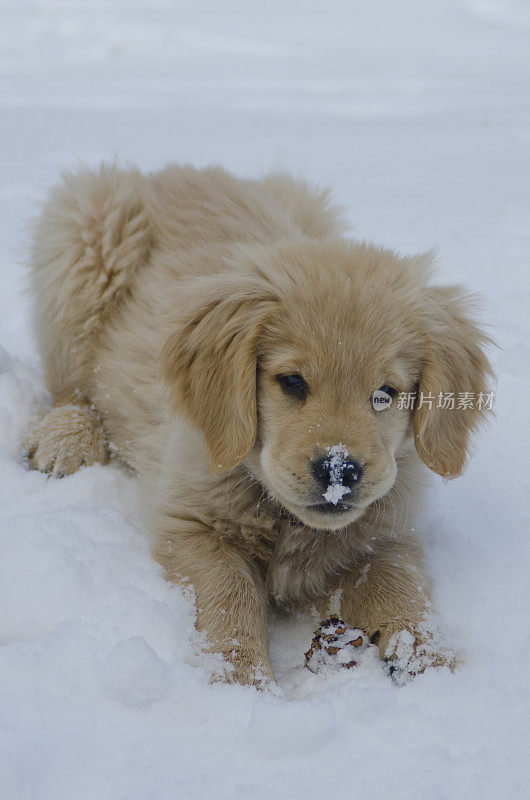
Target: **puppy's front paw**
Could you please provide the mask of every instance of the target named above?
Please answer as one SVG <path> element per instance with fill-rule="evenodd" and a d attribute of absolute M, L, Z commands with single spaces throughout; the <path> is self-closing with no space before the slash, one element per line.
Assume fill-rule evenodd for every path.
<path fill-rule="evenodd" d="M 30 468 L 49 473 L 56 477 L 74 473 L 83 465 L 106 462 L 108 457 L 106 441 L 100 424 L 95 413 L 87 406 L 80 406 L 72 404 L 66 404 L 54 408 L 40 420 L 32 425 L 22 446 L 23 451 Z"/>
<path fill-rule="evenodd" d="M 274 680 L 270 664 L 264 662 L 259 653 L 236 646 L 229 650 L 225 650 L 221 651 L 227 665 L 222 674 L 216 673 L 212 678 L 212 682 L 238 683 L 242 685 L 250 685 L 258 688 L 263 689 L 272 684 Z"/>
<path fill-rule="evenodd" d="M 314 634 L 310 648 L 305 654 L 305 666 L 314 673 L 345 668 L 349 669 L 356 666 L 358 657 L 368 646 L 368 639 L 362 630 L 349 628 L 345 622 L 334 614 L 323 620 Z"/>
<path fill-rule="evenodd" d="M 394 683 L 402 685 L 417 675 L 421 674 L 430 667 L 440 667 L 447 666 L 453 671 L 457 665 L 458 659 L 456 653 L 442 646 L 429 630 L 416 630 L 403 629 L 392 632 L 389 636 L 390 631 L 384 631 L 379 643 L 380 655 L 388 665 L 390 674 Z"/>

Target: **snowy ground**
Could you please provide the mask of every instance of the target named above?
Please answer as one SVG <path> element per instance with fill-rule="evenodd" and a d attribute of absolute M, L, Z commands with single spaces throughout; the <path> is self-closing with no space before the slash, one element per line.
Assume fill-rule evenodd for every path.
<path fill-rule="evenodd" d="M 530 7 L 526 0 L 418 0 L 268 2 L 9 0 L 3 3 L 0 42 L 0 794 L 3 800 L 124 800 L 348 798 L 422 800 L 528 798 L 529 529 L 528 416 L 530 197 Z M 117 154 L 151 170 L 172 159 L 203 165 L 214 161 L 246 176 L 282 166 L 331 187 L 346 208 L 355 235 L 411 252 L 437 245 L 443 278 L 466 282 L 485 296 L 484 313 L 502 349 L 493 355 L 499 378 L 495 422 L 477 444 L 475 457 L 464 478 L 447 485 L 436 479 L 421 522 L 437 606 L 456 644 L 468 657 L 456 674 L 432 670 L 402 689 L 392 685 L 369 649 L 358 670 L 335 676 L 314 675 L 301 667 L 314 624 L 310 616 L 273 621 L 272 656 L 280 684 L 276 696 L 236 686 L 208 685 L 208 665 L 198 653 L 191 600 L 166 583 L 150 557 L 140 518 L 137 484 L 117 466 L 93 467 L 58 482 L 24 470 L 18 447 L 29 418 L 45 401 L 23 293 L 27 221 L 61 167 Z"/>

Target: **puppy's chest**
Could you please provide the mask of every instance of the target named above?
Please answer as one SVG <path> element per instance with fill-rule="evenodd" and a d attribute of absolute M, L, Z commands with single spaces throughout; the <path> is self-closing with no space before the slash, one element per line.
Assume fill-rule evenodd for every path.
<path fill-rule="evenodd" d="M 220 523 L 219 533 L 230 537 L 253 563 L 258 566 L 266 582 L 267 589 L 274 604 L 280 608 L 287 609 L 305 605 L 322 597 L 333 588 L 335 580 L 354 563 L 356 557 L 367 548 L 355 528 L 347 529 L 338 533 L 315 530 L 294 522 L 290 518 L 264 514 L 259 516 L 253 515 L 245 519 L 239 519 L 236 528 L 231 523 L 230 532 Z"/>
<path fill-rule="evenodd" d="M 288 610 L 310 604 L 322 598 L 333 589 L 338 577 L 353 566 L 360 554 L 366 551 L 366 545 L 358 530 L 353 526 L 338 532 L 318 531 L 302 525 L 289 524 L 283 527 L 276 543 L 273 557 L 268 565 L 267 584 L 271 598 L 277 607 Z"/>

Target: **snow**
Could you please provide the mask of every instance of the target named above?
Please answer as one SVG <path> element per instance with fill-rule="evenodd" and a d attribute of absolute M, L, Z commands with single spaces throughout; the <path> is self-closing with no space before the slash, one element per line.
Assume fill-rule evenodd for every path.
<path fill-rule="evenodd" d="M 133 636 L 124 641 L 119 642 L 108 655 L 102 668 L 102 683 L 107 694 L 125 705 L 140 707 L 151 705 L 168 695 L 170 687 L 170 672 L 166 663 L 159 658 L 143 637 Z"/>
<path fill-rule="evenodd" d="M 327 502 L 336 505 L 341 500 L 343 496 L 351 492 L 351 490 L 346 487 L 341 483 L 337 482 L 329 484 L 327 489 L 323 496 Z"/>
<path fill-rule="evenodd" d="M 419 799 L 527 797 L 529 614 L 528 403 L 530 200 L 529 4 L 524 0 L 381 0 L 376 5 L 353 0 L 257 3 L 171 0 L 24 0 L 4 5 L 0 33 L 0 108 L 2 137 L 0 203 L 0 795 L 7 800 L 149 800 L 322 797 Z M 214 161 L 244 176 L 284 167 L 332 188 L 358 236 L 410 253 L 436 246 L 443 280 L 465 282 L 484 296 L 483 314 L 501 348 L 492 354 L 499 378 L 493 423 L 478 440 L 466 476 L 448 484 L 433 477 L 427 504 L 415 527 L 423 534 L 436 607 L 455 647 L 466 654 L 458 671 L 431 670 L 401 688 L 393 684 L 370 647 L 354 669 L 313 674 L 302 665 L 319 619 L 310 614 L 271 620 L 271 655 L 278 687 L 265 692 L 207 681 L 216 659 L 201 655 L 191 595 L 167 584 L 149 554 L 136 480 L 115 464 L 87 468 L 60 481 L 26 471 L 18 447 L 31 417 L 47 403 L 29 322 L 23 267 L 28 243 L 27 221 L 61 168 L 117 155 L 151 171 L 171 159 L 203 165 Z"/>
<path fill-rule="evenodd" d="M 293 703 L 265 699 L 254 704 L 248 726 L 248 736 L 250 748 L 254 751 L 258 758 L 275 759 L 291 759 L 304 754 L 313 754 L 321 748 L 326 748 L 337 735 L 337 719 L 333 704 L 329 700 L 318 698 L 309 698 Z"/>
<path fill-rule="evenodd" d="M 343 484 L 343 474 L 347 464 L 347 459 L 349 454 L 347 449 L 341 442 L 339 444 L 326 448 L 327 458 L 324 464 L 329 471 L 329 483 L 326 491 L 323 495 L 327 502 L 335 505 L 347 494 L 351 493 L 351 489 Z"/>

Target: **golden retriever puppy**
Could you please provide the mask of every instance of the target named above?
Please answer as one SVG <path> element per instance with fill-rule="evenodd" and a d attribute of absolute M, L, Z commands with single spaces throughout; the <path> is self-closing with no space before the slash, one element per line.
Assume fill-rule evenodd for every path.
<path fill-rule="evenodd" d="M 334 612 L 377 642 L 382 658 L 392 658 L 408 640 L 405 668 L 413 672 L 444 660 L 428 643 L 429 586 L 422 570 L 420 537 L 414 532 L 413 512 L 420 501 L 423 465 L 446 477 L 459 476 L 465 464 L 469 437 L 485 413 L 482 407 L 439 402 L 440 393 L 485 393 L 489 366 L 483 348 L 487 339 L 469 315 L 469 300 L 460 288 L 432 285 L 428 256 L 402 257 L 379 247 L 342 238 L 338 211 L 328 204 L 327 195 L 283 174 L 256 181 L 237 179 L 219 169 L 200 170 L 172 165 L 151 176 L 111 166 L 66 175 L 47 201 L 35 232 L 32 267 L 35 324 L 53 409 L 30 429 L 25 446 L 31 466 L 60 476 L 116 453 L 136 470 L 143 485 L 155 555 L 170 580 L 191 582 L 195 590 L 198 628 L 206 633 L 210 648 L 226 657 L 226 680 L 258 684 L 273 677 L 268 651 L 267 612 L 270 603 L 283 610 L 315 604 L 324 612 Z"/>

